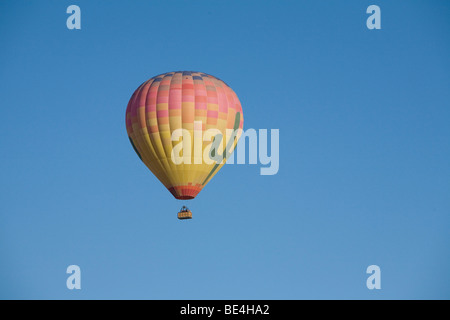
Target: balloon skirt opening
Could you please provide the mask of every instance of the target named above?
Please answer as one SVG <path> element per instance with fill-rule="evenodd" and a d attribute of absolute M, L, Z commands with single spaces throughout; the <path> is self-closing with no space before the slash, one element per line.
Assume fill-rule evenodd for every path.
<path fill-rule="evenodd" d="M 179 200 L 185 200 L 194 199 L 201 190 L 201 186 L 193 185 L 188 185 L 186 186 L 178 186 L 172 187 L 168 189 L 175 198 Z"/>
<path fill-rule="evenodd" d="M 176 199 L 181 200 L 188 200 L 193 199 L 196 197 L 190 196 L 175 196 Z"/>

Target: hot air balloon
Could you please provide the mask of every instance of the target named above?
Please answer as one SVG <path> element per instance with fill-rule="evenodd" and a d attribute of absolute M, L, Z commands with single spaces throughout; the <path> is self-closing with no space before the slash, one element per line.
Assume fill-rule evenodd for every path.
<path fill-rule="evenodd" d="M 178 71 L 161 74 L 150 79 L 139 86 L 130 98 L 126 111 L 126 128 L 129 139 L 135 151 L 141 160 L 169 191 L 176 199 L 183 200 L 194 199 L 207 184 L 222 167 L 235 148 L 242 132 L 243 126 L 243 114 L 240 102 L 235 92 L 223 81 L 211 75 L 202 72 Z M 185 220 L 187 215 L 180 214 Z"/>

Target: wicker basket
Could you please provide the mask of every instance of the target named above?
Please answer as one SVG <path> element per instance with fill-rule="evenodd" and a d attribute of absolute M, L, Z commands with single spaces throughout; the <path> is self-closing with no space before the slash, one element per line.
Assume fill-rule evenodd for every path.
<path fill-rule="evenodd" d="M 182 220 L 187 219 L 192 219 L 192 213 L 189 209 L 188 211 L 182 211 L 178 212 L 178 219 Z"/>

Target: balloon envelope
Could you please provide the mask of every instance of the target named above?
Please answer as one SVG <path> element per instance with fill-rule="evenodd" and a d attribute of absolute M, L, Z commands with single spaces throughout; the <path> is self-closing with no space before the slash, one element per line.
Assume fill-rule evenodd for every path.
<path fill-rule="evenodd" d="M 136 89 L 128 104 L 126 112 L 126 126 L 129 139 L 134 149 L 142 161 L 173 195 L 177 199 L 193 199 L 221 168 L 234 149 L 241 134 L 243 126 L 243 116 L 241 104 L 235 92 L 223 81 L 213 76 L 200 72 L 180 71 L 162 74 L 149 79 Z"/>

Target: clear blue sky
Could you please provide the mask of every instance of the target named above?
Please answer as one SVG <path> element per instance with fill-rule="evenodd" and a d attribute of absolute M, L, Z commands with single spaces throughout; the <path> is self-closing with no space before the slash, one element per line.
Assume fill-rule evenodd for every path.
<path fill-rule="evenodd" d="M 9 1 L 0 1 L 0 150 L 0 298 L 41 299 L 446 299 L 450 297 L 450 7 L 449 1 L 128 1 Z M 153 75 L 174 70 L 197 70 L 217 76 L 227 82 L 239 96 L 244 112 L 246 129 L 280 129 L 280 170 L 276 176 L 260 176 L 260 165 L 228 165 L 223 168 L 194 201 L 177 201 L 137 158 L 127 138 L 124 119 L 126 105 L 135 88 Z M 66 8 L 73 3 L 81 7 L 82 30 L 66 29 Z M 81 266 L 81 291 L 66 289 L 66 267 L 72 264 Z M 381 268 L 381 290 L 366 289 L 366 268 L 373 263 Z M 373 3 L 381 7 L 381 30 L 368 30 L 366 8 Z M 195 212 L 193 221 L 177 221 L 176 212 L 185 203 Z"/>

